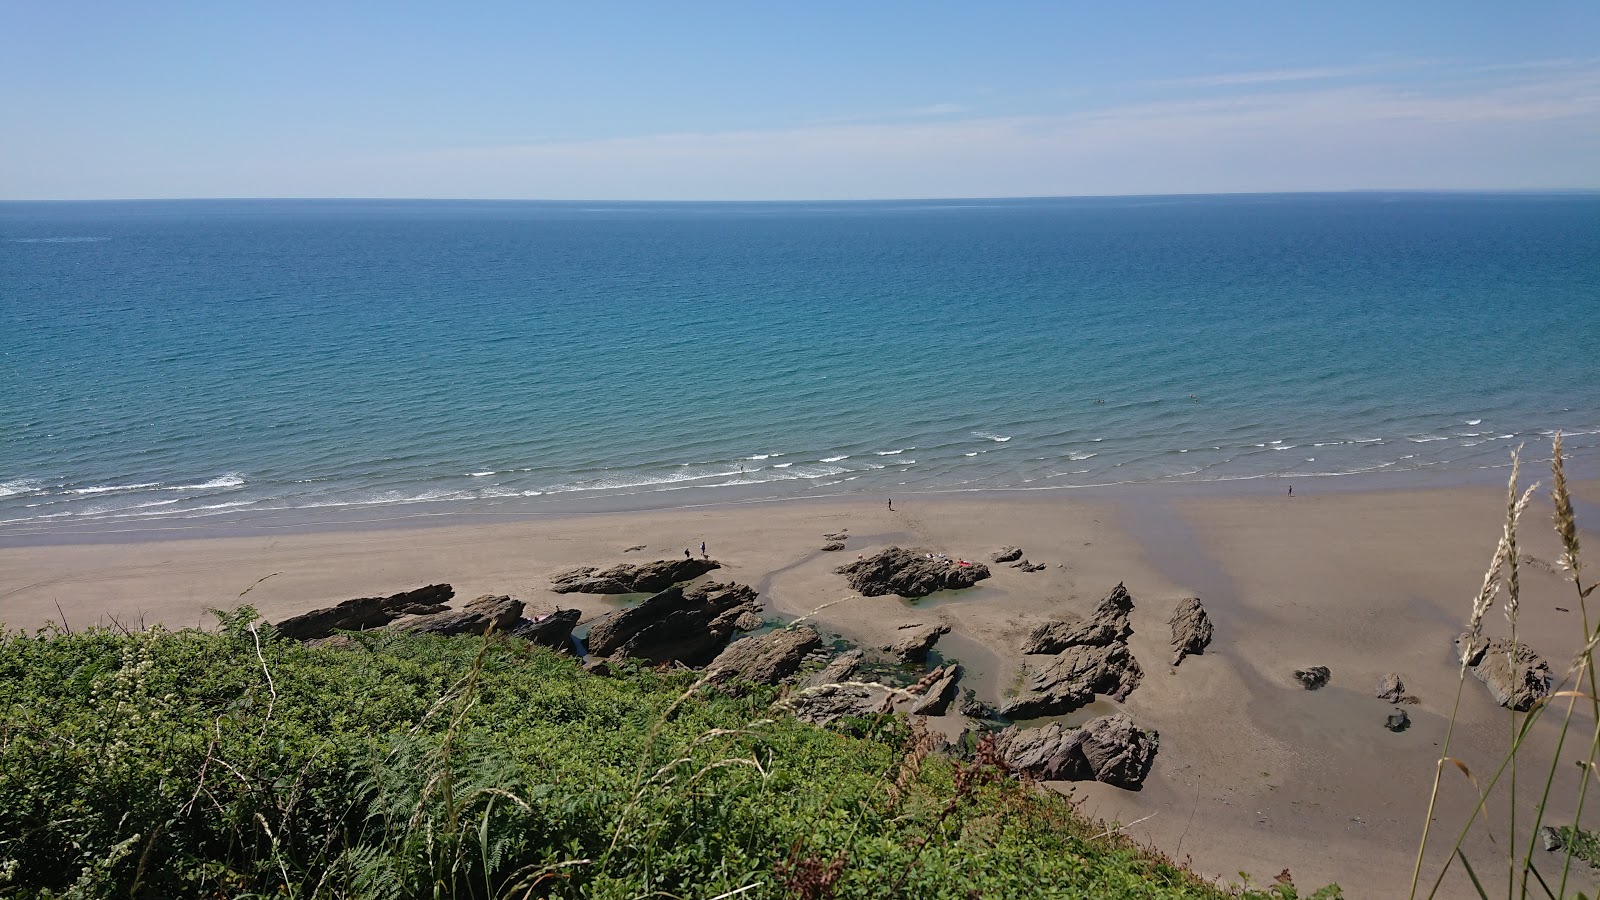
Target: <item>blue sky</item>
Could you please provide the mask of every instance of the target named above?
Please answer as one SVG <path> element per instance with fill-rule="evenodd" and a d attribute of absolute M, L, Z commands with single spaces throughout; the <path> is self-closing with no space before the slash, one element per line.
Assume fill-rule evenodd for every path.
<path fill-rule="evenodd" d="M 85 3 L 74 0 L 0 0 L 0 199 L 192 197 L 443 197 L 587 199 L 813 199 L 1071 195 L 1365 189 L 1600 188 L 1600 2 L 1091 3 L 494 3 L 326 2 Z"/>

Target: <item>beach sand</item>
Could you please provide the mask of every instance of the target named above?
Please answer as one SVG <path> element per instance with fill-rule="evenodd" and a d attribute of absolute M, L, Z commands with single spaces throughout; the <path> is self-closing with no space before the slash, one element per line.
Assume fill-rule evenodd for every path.
<path fill-rule="evenodd" d="M 1090 814 L 1127 823 L 1125 834 L 1165 851 L 1205 876 L 1262 884 L 1287 867 L 1302 888 L 1338 881 L 1350 897 L 1404 896 L 1460 671 L 1452 649 L 1500 532 L 1504 490 L 1470 487 L 1324 493 L 1307 484 L 1295 495 L 1211 495 L 1143 485 L 1092 494 L 897 495 L 894 512 L 880 498 L 521 518 L 503 522 L 349 530 L 275 528 L 258 535 L 11 546 L 0 540 L 0 619 L 10 628 L 38 628 L 44 623 L 209 626 L 208 608 L 250 603 L 272 621 L 355 596 L 384 595 L 439 581 L 454 585 L 458 601 L 486 593 L 511 593 L 533 609 L 579 606 L 587 621 L 620 607 L 618 598 L 551 593 L 548 576 L 567 567 L 679 557 L 703 542 L 724 568 L 709 577 L 755 585 L 774 619 L 809 614 L 820 629 L 863 645 L 887 644 L 898 625 L 940 622 L 952 627 L 937 649 L 967 666 L 966 686 L 995 702 L 1014 684 L 1021 640 L 1033 625 L 1066 612 L 1084 613 L 1120 581 L 1136 599 L 1131 646 L 1146 675 L 1124 704 L 1101 699 L 1071 720 L 1118 708 L 1161 735 L 1159 756 L 1141 792 L 1094 784 L 1057 785 Z M 975 589 L 919 601 L 855 595 L 832 568 L 893 544 L 983 561 L 1001 545 L 1017 545 L 1046 570 L 1028 574 L 1002 565 Z M 1537 564 L 1523 567 L 1520 635 L 1561 674 L 1581 643 L 1576 598 L 1563 576 Z M 1450 752 L 1484 779 L 1504 755 L 1511 720 L 1469 676 Z M 1167 620 L 1180 598 L 1200 596 L 1217 628 L 1206 653 L 1172 668 Z M 1473 787 L 1453 769 L 1447 770 L 1426 873 L 1432 876 L 1470 808 Z M 1372 695 L 1380 676 L 1393 671 L 1416 697 L 1410 730 L 1395 735 L 1382 726 L 1393 707 Z M 1552 792 L 1551 818 L 1569 823 L 1576 803 L 1578 748 L 1567 746 Z M 1525 519 L 1522 550 L 1545 562 L 1558 557 L 1545 500 Z M 1480 870 L 1504 870 L 1504 859 L 1478 832 L 1465 845 Z M 1332 683 L 1316 693 L 1302 689 L 1290 673 L 1309 664 L 1330 667 Z M 1556 722 L 1543 721 L 1531 737 L 1532 759 L 1550 759 Z M 1522 770 L 1519 796 L 1533 798 L 1542 770 Z M 848 529 L 843 552 L 822 552 L 823 534 Z M 1490 805 L 1501 839 L 1507 811 L 1502 792 Z M 1489 633 L 1505 634 L 1507 622 L 1498 608 L 1485 619 Z M 1453 874 L 1440 895 L 1464 896 L 1471 887 Z M 1517 803 L 1523 844 L 1532 804 Z M 1580 885 L 1593 887 L 1594 872 L 1579 867 Z M 1600 497 L 1593 482 L 1579 496 Z"/>

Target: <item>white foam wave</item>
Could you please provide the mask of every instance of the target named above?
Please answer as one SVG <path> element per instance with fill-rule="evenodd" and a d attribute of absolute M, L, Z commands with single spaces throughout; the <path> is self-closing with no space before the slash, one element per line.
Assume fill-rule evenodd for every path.
<path fill-rule="evenodd" d="M 161 488 L 165 490 L 178 491 L 213 490 L 242 487 L 246 484 L 245 477 L 239 473 L 228 473 L 226 474 L 199 484 L 168 486 Z"/>
<path fill-rule="evenodd" d="M 1472 419 L 1470 420 L 1466 420 L 1465 424 L 1471 426 L 1475 426 L 1481 424 L 1482 419 Z"/>
<path fill-rule="evenodd" d="M 975 451 L 971 452 L 967 452 L 962 455 L 968 457 L 974 457 L 979 454 Z"/>
<path fill-rule="evenodd" d="M 1283 445 L 1271 447 L 1276 450 L 1282 450 L 1295 449 L 1299 445 Z"/>
<path fill-rule="evenodd" d="M 975 431 L 971 433 L 977 437 L 983 438 L 1002 443 L 1012 440 L 1012 436 L 1006 436 L 984 431 Z"/>
<path fill-rule="evenodd" d="M 875 455 L 884 456 L 898 455 L 910 450 L 917 449 L 914 447 L 908 447 L 894 450 L 884 451 L 874 451 Z"/>
<path fill-rule="evenodd" d="M 475 472 L 467 473 L 472 477 L 485 477 L 497 474 L 495 471 L 483 471 L 481 472 Z"/>
<path fill-rule="evenodd" d="M 108 241 L 108 237 L 41 237 L 37 238 L 9 238 L 6 242 L 27 244 L 38 243 L 86 243 Z"/>
<path fill-rule="evenodd" d="M 779 469 L 792 467 L 793 465 L 792 461 L 783 463 L 774 464 L 773 468 Z"/>
<path fill-rule="evenodd" d="M 17 479 L 0 483 L 0 498 L 24 494 L 39 490 L 43 483 L 35 479 Z"/>
<path fill-rule="evenodd" d="M 1088 453 L 1074 452 L 1068 454 L 1068 459 L 1074 461 L 1082 461 L 1097 456 L 1097 453 Z"/>
<path fill-rule="evenodd" d="M 159 481 L 150 483 L 140 483 L 121 485 L 106 485 L 66 490 L 61 493 L 71 495 L 93 495 L 105 493 L 124 491 L 143 490 L 163 486 Z"/>
<path fill-rule="evenodd" d="M 1373 438 L 1369 439 L 1353 439 L 1351 443 L 1361 444 L 1378 443 L 1382 443 L 1384 439 L 1382 438 Z"/>
<path fill-rule="evenodd" d="M 750 460 L 765 460 L 771 457 L 773 454 L 756 454 L 750 456 L 744 457 L 741 459 Z"/>
<path fill-rule="evenodd" d="M 849 458 L 849 454 L 822 458 L 819 462 L 830 463 L 841 461 Z"/>
<path fill-rule="evenodd" d="M 1411 436 L 1406 437 L 1408 441 L 1416 443 L 1424 443 L 1445 440 L 1447 440 L 1447 437 L 1434 435 Z"/>

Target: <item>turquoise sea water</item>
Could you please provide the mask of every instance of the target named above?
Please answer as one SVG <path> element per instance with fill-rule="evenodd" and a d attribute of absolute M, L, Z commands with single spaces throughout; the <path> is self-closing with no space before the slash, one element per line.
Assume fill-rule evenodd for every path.
<path fill-rule="evenodd" d="M 225 522 L 242 516 L 383 518 L 436 510 L 538 510 L 557 500 L 645 506 L 755 498 L 939 490 L 1064 488 L 1127 482 L 1281 478 L 1404 471 L 1469 475 L 1562 428 L 1581 464 L 1600 447 L 1600 194 L 1343 194 L 882 203 L 627 204 L 337 201 L 257 201 L 0 204 L 0 536 L 132 524 Z"/>

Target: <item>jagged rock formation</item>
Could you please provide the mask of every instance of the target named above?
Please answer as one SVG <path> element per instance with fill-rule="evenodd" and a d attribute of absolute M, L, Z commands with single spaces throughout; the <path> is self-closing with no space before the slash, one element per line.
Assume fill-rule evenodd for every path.
<path fill-rule="evenodd" d="M 1125 642 L 1117 641 L 1104 646 L 1077 645 L 1069 647 L 1049 660 L 1042 668 L 1034 669 L 1024 666 L 1024 685 L 1018 695 L 1005 701 L 1001 708 L 1002 714 L 1014 718 L 1027 718 L 1065 713 L 1091 702 L 1096 693 L 1105 694 L 1120 702 L 1137 686 L 1142 677 L 1142 669 Z"/>
<path fill-rule="evenodd" d="M 755 591 L 747 585 L 711 582 L 687 589 L 677 586 L 669 587 L 643 601 L 639 606 L 619 612 L 592 627 L 587 638 L 588 653 L 598 656 L 620 656 L 644 659 L 654 663 L 677 661 L 690 666 L 704 665 L 718 654 L 736 630 L 736 623 L 744 613 L 758 613 Z"/>
<path fill-rule="evenodd" d="M 823 645 L 821 639 L 812 627 L 802 625 L 791 629 L 782 629 L 765 634 L 749 636 L 730 643 L 706 668 L 717 680 L 735 680 L 774 685 L 798 671 L 807 654 Z"/>
<path fill-rule="evenodd" d="M 881 648 L 902 663 L 916 663 L 925 660 L 929 651 L 941 635 L 949 633 L 949 625 L 926 625 L 902 626 L 902 634 L 893 643 Z"/>
<path fill-rule="evenodd" d="M 1396 703 L 1400 702 L 1405 696 L 1405 686 L 1399 675 L 1395 673 L 1388 673 L 1381 678 L 1375 694 L 1377 698 Z"/>
<path fill-rule="evenodd" d="M 334 607 L 322 608 L 278 622 L 276 629 L 281 636 L 296 640 L 306 641 L 329 637 L 336 631 L 357 631 L 380 627 L 404 616 L 437 613 L 448 609 L 447 603 L 453 596 L 453 588 L 448 584 L 435 584 L 381 598 L 358 598 L 341 602 Z"/>
<path fill-rule="evenodd" d="M 1138 789 L 1148 773 L 1159 745 L 1158 732 L 1140 729 L 1124 714 L 1115 714 L 1094 719 L 1075 729 L 1065 729 L 1058 723 L 1035 729 L 1020 729 L 1013 725 L 1000 733 L 996 746 L 1009 770 L 1043 780 L 1098 781 L 1129 789 Z"/>
<path fill-rule="evenodd" d="M 506 595 L 483 595 L 465 604 L 462 610 L 408 615 L 387 624 L 386 629 L 445 635 L 470 634 L 482 635 L 489 630 L 504 632 L 514 629 L 522 620 L 523 602 Z"/>
<path fill-rule="evenodd" d="M 960 564 L 953 560 L 933 558 L 897 547 L 891 547 L 875 555 L 838 568 L 834 572 L 847 576 L 851 587 L 865 596 L 878 596 L 891 593 L 908 598 L 923 597 L 942 589 L 960 589 L 969 587 L 990 576 L 989 568 L 979 563 Z"/>
<path fill-rule="evenodd" d="M 1021 548 L 1006 546 L 995 552 L 990 555 L 990 561 L 996 564 L 1013 562 L 1021 559 L 1023 552 Z"/>
<path fill-rule="evenodd" d="M 1306 668 L 1294 670 L 1293 675 L 1302 685 L 1307 690 L 1317 690 L 1326 685 L 1330 679 L 1332 673 L 1327 666 L 1311 666 Z"/>
<path fill-rule="evenodd" d="M 1178 604 L 1169 623 L 1172 630 L 1172 645 L 1175 653 L 1172 665 L 1177 666 L 1186 655 L 1200 655 L 1213 638 L 1213 627 L 1208 615 L 1197 598 L 1187 598 Z"/>
<path fill-rule="evenodd" d="M 1022 718 L 1063 713 L 1090 702 L 1095 693 L 1111 694 L 1118 701 L 1124 700 L 1142 678 L 1142 669 L 1125 641 L 1132 631 L 1128 619 L 1134 603 L 1124 585 L 1119 583 L 1098 605 L 1089 618 L 1049 622 L 1034 629 L 1024 645 L 1023 685 L 1019 693 L 1002 704 L 1003 715 Z M 1055 654 L 1046 659 L 1042 654 Z"/>
<path fill-rule="evenodd" d="M 557 609 L 551 612 L 523 619 L 510 629 L 510 633 L 531 642 L 565 652 L 571 652 L 573 648 L 571 637 L 572 630 L 581 619 L 581 611 L 577 609 Z"/>
<path fill-rule="evenodd" d="M 1482 636 L 1472 639 L 1470 634 L 1464 633 L 1457 639 L 1457 648 L 1475 676 L 1483 682 L 1500 705 L 1519 711 L 1526 711 L 1538 700 L 1549 694 L 1551 673 L 1547 662 L 1520 642 L 1515 644 L 1507 638 L 1489 638 Z"/>
<path fill-rule="evenodd" d="M 957 664 L 949 664 L 933 671 L 928 677 L 932 682 L 923 694 L 912 705 L 910 713 L 914 715 L 943 715 L 958 692 L 958 682 L 961 675 L 961 667 Z"/>
<path fill-rule="evenodd" d="M 619 564 L 608 568 L 580 567 L 551 576 L 552 590 L 557 593 L 573 593 L 612 594 L 642 592 L 660 592 L 675 584 L 687 582 L 721 566 L 714 559 L 687 558 L 671 559 L 638 564 Z"/>

